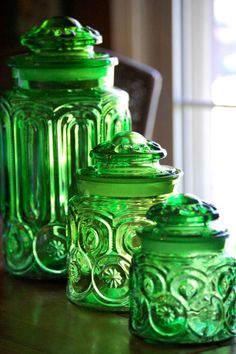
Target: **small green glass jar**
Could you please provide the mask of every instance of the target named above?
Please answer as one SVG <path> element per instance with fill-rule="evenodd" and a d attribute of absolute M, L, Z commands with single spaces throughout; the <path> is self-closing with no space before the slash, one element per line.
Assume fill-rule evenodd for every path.
<path fill-rule="evenodd" d="M 151 207 L 147 214 L 147 218 L 158 223 L 154 226 L 144 227 L 140 235 L 142 247 L 134 253 L 130 275 L 130 329 L 133 334 L 146 340 L 154 342 L 159 341 L 177 343 L 202 343 L 220 341 L 233 337 L 236 333 L 236 260 L 231 257 L 224 252 L 225 239 L 229 236 L 227 231 L 216 228 L 212 221 L 220 217 L 215 207 L 199 200 L 196 196 L 179 194 L 172 196 L 165 201 Z"/>
<path fill-rule="evenodd" d="M 69 239 L 68 278 L 67 295 L 70 300 L 79 305 L 89 306 L 104 310 L 117 311 L 128 311 L 129 275 L 129 269 L 132 255 L 134 250 L 139 247 L 140 243 L 139 239 L 136 235 L 136 231 L 140 226 L 152 223 L 145 218 L 146 211 L 155 203 L 168 197 L 173 191 L 181 171 L 169 166 L 161 166 L 159 160 L 166 156 L 166 151 L 156 143 L 147 140 L 140 134 L 133 132 L 124 132 L 116 134 L 113 139 L 94 148 L 91 154 L 95 162 L 95 167 L 83 171 L 78 178 L 79 194 L 70 199 L 69 206 L 68 235 Z"/>
<path fill-rule="evenodd" d="M 117 58 L 112 58 L 103 53 L 95 53 L 93 45 L 101 43 L 101 35 L 89 27 L 84 27 L 77 21 L 71 18 L 54 17 L 45 21 L 38 27 L 34 27 L 27 33 L 22 36 L 21 43 L 30 49 L 29 53 L 11 58 L 9 62 L 14 80 L 14 88 L 6 93 L 0 102 L 0 211 L 4 220 L 3 247 L 6 269 L 14 275 L 32 278 L 61 277 L 66 275 L 66 247 L 65 226 L 69 199 L 76 191 L 76 170 L 93 164 L 89 152 L 94 146 L 111 138 L 114 134 L 131 128 L 131 120 L 128 108 L 128 93 L 113 87 L 114 67 L 118 62 Z"/>

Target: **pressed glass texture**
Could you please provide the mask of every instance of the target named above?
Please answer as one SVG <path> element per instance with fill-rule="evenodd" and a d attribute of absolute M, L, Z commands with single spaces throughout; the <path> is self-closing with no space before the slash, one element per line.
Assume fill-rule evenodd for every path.
<path fill-rule="evenodd" d="M 112 140 L 99 145 L 93 149 L 91 155 L 94 159 L 95 163 L 94 167 L 86 170 L 82 170 L 78 178 L 79 193 L 70 200 L 69 207 L 68 234 L 70 246 L 68 263 L 69 269 L 67 292 L 69 299 L 79 305 L 95 307 L 103 310 L 118 311 L 128 311 L 129 277 L 129 269 L 132 255 L 134 250 L 140 248 L 140 240 L 137 236 L 136 232 L 138 228 L 144 225 L 154 223 L 145 218 L 146 212 L 152 204 L 164 199 L 172 193 L 181 171 L 172 167 L 160 165 L 159 160 L 166 156 L 166 151 L 158 144 L 147 140 L 140 134 L 133 132 L 122 132 L 115 135 Z"/>
<path fill-rule="evenodd" d="M 128 109 L 128 94 L 113 87 L 113 71 L 118 59 L 94 52 L 93 45 L 102 41 L 98 32 L 88 27 L 84 27 L 76 20 L 69 18 L 53 17 L 22 36 L 22 44 L 31 48 L 29 53 L 14 57 L 9 60 L 15 84 L 14 88 L 5 94 L 1 101 L 0 118 L 0 157 L 1 205 L 4 222 L 4 251 L 6 268 L 9 272 L 20 276 L 36 278 L 66 276 L 66 250 L 65 225 L 69 199 L 76 191 L 76 170 L 89 166 L 92 162 L 89 152 L 96 145 L 110 138 L 119 131 L 130 130 L 131 121 Z"/>
<path fill-rule="evenodd" d="M 135 252 L 132 263 L 130 277 L 130 330 L 135 335 L 151 342 L 198 343 L 213 342 L 227 339 L 233 337 L 236 333 L 236 260 L 224 252 L 225 239 L 229 236 L 227 231 L 217 228 L 213 221 L 220 217 L 215 207 L 202 201 L 193 195 L 179 195 L 172 196 L 165 201 L 151 207 L 146 217 L 158 223 L 154 226 L 146 227 L 139 233 L 141 240 L 141 248 Z"/>

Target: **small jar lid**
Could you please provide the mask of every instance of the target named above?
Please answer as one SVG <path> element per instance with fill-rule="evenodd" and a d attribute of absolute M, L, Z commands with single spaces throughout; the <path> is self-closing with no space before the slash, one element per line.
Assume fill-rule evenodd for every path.
<path fill-rule="evenodd" d="M 193 240 L 205 239 L 206 240 L 213 240 L 217 238 L 225 238 L 229 236 L 227 230 L 224 230 L 214 227 L 214 221 L 219 218 L 219 213 L 215 206 L 200 200 L 199 198 L 191 194 L 179 194 L 168 197 L 170 198 L 151 207 L 147 213 L 147 218 L 157 223 L 155 225 L 145 228 L 140 232 L 140 236 L 144 239 L 149 239 L 153 241 L 165 241 L 177 242 L 182 239 L 186 242 L 190 242 Z"/>
<path fill-rule="evenodd" d="M 95 147 L 90 154 L 93 159 L 94 166 L 78 171 L 78 188 L 79 194 L 98 195 L 110 197 L 127 198 L 136 198 L 149 197 L 156 198 L 157 196 L 161 199 L 166 198 L 172 194 L 179 177 L 182 175 L 182 171 L 170 166 L 162 166 L 159 161 L 167 155 L 166 150 L 156 143 L 146 139 L 140 134 L 135 132 L 128 131 L 118 133 L 109 141 L 103 143 Z"/>
<path fill-rule="evenodd" d="M 173 167 L 160 165 L 159 161 L 164 158 L 167 154 L 166 150 L 162 148 L 159 144 L 153 141 L 145 139 L 145 137 L 136 132 L 129 131 L 127 132 L 121 132 L 115 135 L 112 140 L 101 144 L 97 146 L 91 151 L 91 155 L 94 159 L 94 165 L 95 167 L 94 174 L 101 177 L 129 177 L 140 178 L 147 177 L 151 178 L 162 177 L 178 177 L 182 172 Z"/>

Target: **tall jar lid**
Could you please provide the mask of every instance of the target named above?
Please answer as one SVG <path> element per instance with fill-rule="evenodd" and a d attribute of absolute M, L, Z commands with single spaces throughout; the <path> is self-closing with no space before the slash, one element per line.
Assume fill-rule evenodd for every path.
<path fill-rule="evenodd" d="M 228 237 L 228 232 L 219 228 L 214 226 L 214 221 L 219 218 L 218 210 L 211 204 L 204 202 L 194 195 L 190 194 L 178 194 L 170 197 L 166 200 L 151 207 L 147 213 L 147 218 L 157 223 L 155 225 L 144 229 L 140 237 L 152 240 L 177 242 L 181 239 L 190 242 L 193 240 L 205 239 L 205 240 Z"/>
<path fill-rule="evenodd" d="M 68 17 L 53 17 L 46 20 L 38 27 L 33 27 L 32 29 L 21 36 L 21 43 L 29 48 L 33 51 L 42 53 L 46 51 L 53 51 L 57 50 L 62 51 L 79 51 L 88 46 L 102 43 L 102 37 L 99 32 L 87 26 L 83 27 L 80 22 L 75 19 Z"/>
<path fill-rule="evenodd" d="M 164 166 L 160 165 L 159 161 L 164 158 L 167 154 L 166 150 L 161 147 L 158 143 L 145 139 L 145 137 L 138 133 L 129 131 L 130 132 L 121 132 L 115 135 L 112 140 L 101 144 L 95 147 L 91 152 L 91 156 L 94 158 L 95 174 L 101 177 L 132 177 L 136 178 L 141 177 L 174 177 L 178 177 L 181 173 L 181 171 L 169 166 Z"/>
<path fill-rule="evenodd" d="M 118 62 L 117 58 L 110 58 L 108 54 L 100 53 L 95 53 L 93 45 L 102 43 L 102 37 L 99 32 L 87 26 L 83 26 L 75 19 L 68 17 L 62 17 L 58 16 L 47 19 L 40 25 L 31 29 L 21 36 L 21 44 L 29 48 L 30 52 L 29 54 L 19 55 L 10 59 L 9 63 L 11 66 L 24 67 L 36 66 L 39 67 L 47 67 L 54 64 L 60 65 L 64 67 L 76 65 L 84 66 L 88 65 L 88 58 L 90 67 L 98 67 L 111 65 L 116 65 Z"/>

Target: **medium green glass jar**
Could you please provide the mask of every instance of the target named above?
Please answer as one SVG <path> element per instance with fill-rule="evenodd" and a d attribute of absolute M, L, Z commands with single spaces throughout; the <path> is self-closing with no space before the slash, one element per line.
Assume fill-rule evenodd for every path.
<path fill-rule="evenodd" d="M 119 131 L 130 130 L 131 121 L 128 109 L 128 94 L 113 87 L 114 67 L 117 63 L 117 59 L 104 54 L 94 52 L 93 45 L 101 42 L 101 37 L 98 32 L 88 27 L 82 27 L 78 21 L 69 18 L 53 17 L 22 36 L 21 43 L 30 49 L 29 53 L 11 58 L 9 62 L 15 83 L 14 88 L 2 98 L 0 110 L 0 180 L 1 184 L 0 203 L 4 220 L 4 251 L 6 268 L 10 273 L 21 276 L 36 278 L 65 276 L 66 270 L 66 252 L 65 223 L 68 206 L 68 198 L 75 193 L 75 176 L 78 169 L 88 167 L 92 162 L 89 152 L 94 146 L 110 138 Z"/>
<path fill-rule="evenodd" d="M 69 239 L 68 278 L 67 295 L 70 300 L 79 305 L 94 307 L 98 309 L 112 311 L 128 311 L 129 275 L 129 269 L 132 255 L 134 250 L 139 247 L 140 241 L 136 234 L 136 230 L 141 226 L 150 223 L 145 217 L 146 212 L 151 205 L 168 197 L 173 191 L 181 171 L 169 166 L 161 166 L 159 160 L 166 156 L 166 151 L 156 143 L 147 140 L 140 134 L 133 132 L 124 132 L 116 134 L 111 141 L 99 145 L 92 150 L 91 156 L 94 157 L 95 167 L 83 171 L 78 178 L 79 193 L 70 199 L 69 206 L 68 235 Z"/>
<path fill-rule="evenodd" d="M 179 194 L 171 197 L 167 200 L 151 207 L 147 214 L 147 218 L 158 223 L 154 226 L 146 227 L 139 234 L 142 246 L 134 255 L 131 268 L 130 279 L 130 329 L 133 334 L 146 340 L 154 342 L 158 341 L 180 343 L 202 343 L 220 341 L 233 337 L 236 333 L 236 260 L 231 257 L 224 252 L 225 239 L 229 236 L 227 231 L 216 228 L 213 223 L 219 216 L 215 207 L 199 200 L 196 196 Z"/>

